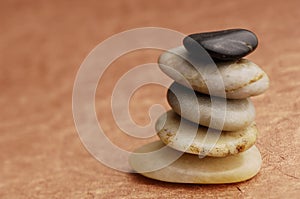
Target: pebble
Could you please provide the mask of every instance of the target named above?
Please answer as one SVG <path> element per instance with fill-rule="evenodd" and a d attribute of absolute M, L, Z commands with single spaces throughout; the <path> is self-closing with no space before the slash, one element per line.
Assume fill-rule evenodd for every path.
<path fill-rule="evenodd" d="M 197 71 L 194 66 L 180 56 L 189 57 L 188 53 L 184 47 L 180 46 L 164 53 L 159 58 L 158 63 L 161 70 L 167 75 L 177 82 L 183 85 L 192 87 L 193 89 L 202 93 L 217 96 L 224 96 L 224 87 L 225 89 L 226 97 L 230 99 L 241 99 L 246 98 L 264 93 L 269 88 L 269 79 L 265 72 L 262 69 L 252 62 L 246 59 L 242 59 L 237 61 L 223 62 L 216 62 L 217 67 L 210 67 L 212 66 L 199 63 L 198 62 Z M 213 82 L 216 77 L 216 74 L 220 74 L 223 79 L 224 85 L 223 87 L 216 83 L 208 89 L 206 82 L 208 81 Z"/>
<path fill-rule="evenodd" d="M 159 117 L 156 122 L 155 129 L 160 140 L 143 146 L 130 155 L 129 163 L 136 172 L 149 178 L 167 182 L 180 183 L 211 184 L 220 184 L 241 182 L 252 178 L 259 172 L 262 162 L 262 157 L 255 144 L 259 132 L 254 121 L 255 115 L 255 108 L 249 97 L 264 93 L 269 88 L 269 79 L 265 72 L 257 65 L 243 57 L 254 51 L 258 44 L 257 36 L 250 31 L 243 29 L 231 29 L 190 35 L 184 39 L 182 46 L 170 50 L 164 53 L 159 57 L 158 62 L 160 69 L 175 81 L 169 88 L 167 94 L 167 100 L 172 109 Z"/>
<path fill-rule="evenodd" d="M 254 121 L 255 117 L 255 109 L 253 103 L 248 99 L 224 99 L 217 97 L 213 97 L 203 94 L 194 91 L 174 82 L 170 87 L 167 93 L 167 99 L 169 104 L 175 112 L 186 119 L 204 126 L 212 128 L 220 129 L 226 131 L 234 131 L 242 129 L 249 125 Z M 213 117 L 214 121 L 210 122 Z M 213 109 L 212 106 L 212 101 L 213 99 Z"/>
<path fill-rule="evenodd" d="M 200 53 L 198 48 L 199 44 L 209 53 L 212 58 L 219 60 L 237 60 L 247 55 L 255 50 L 258 44 L 258 40 L 255 34 L 249 30 L 241 29 L 230 29 L 228 30 L 217 31 L 202 33 L 192 34 L 184 38 L 183 43 L 186 49 L 191 53 L 196 55 Z"/>
<path fill-rule="evenodd" d="M 209 184 L 219 184 L 241 182 L 249 179 L 256 175 L 259 171 L 262 163 L 261 155 L 257 148 L 254 146 L 242 153 L 240 153 L 234 156 L 229 156 L 221 158 L 207 157 L 200 159 L 197 155 L 184 154 L 178 159 L 171 164 L 159 170 L 148 172 L 143 172 L 145 167 L 155 167 L 157 163 L 162 160 L 148 158 L 147 160 L 139 158 L 140 156 L 131 155 L 129 159 L 129 163 L 134 170 L 149 178 L 167 182 L 180 183 Z M 143 146 L 135 151 L 138 153 L 153 152 L 165 146 L 160 140 Z M 159 157 L 163 159 L 165 156 L 171 154 L 161 154 Z M 175 149 L 173 153 L 176 153 Z"/>
<path fill-rule="evenodd" d="M 208 133 L 208 128 L 203 126 L 199 126 L 194 123 L 184 119 L 181 120 L 180 116 L 175 113 L 175 112 L 171 110 L 159 117 L 156 123 L 155 127 L 158 135 L 162 142 L 163 142 L 170 147 L 179 151 L 194 154 L 201 154 L 205 153 L 207 156 L 218 157 L 223 157 L 240 153 L 248 149 L 255 144 L 258 132 L 255 122 L 254 122 L 247 127 L 241 130 L 237 131 L 222 131 L 220 135 L 217 133 L 221 132 L 211 128 Z"/>

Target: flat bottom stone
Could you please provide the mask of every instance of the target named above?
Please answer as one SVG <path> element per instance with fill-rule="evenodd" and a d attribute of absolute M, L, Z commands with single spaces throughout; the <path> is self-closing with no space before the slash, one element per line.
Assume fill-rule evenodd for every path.
<path fill-rule="evenodd" d="M 161 161 L 160 158 L 143 160 L 138 156 L 132 154 L 129 159 L 129 163 L 134 170 L 144 176 L 161 181 L 177 183 L 211 184 L 220 184 L 241 182 L 249 179 L 255 176 L 260 170 L 262 162 L 261 154 L 255 145 L 248 150 L 236 155 L 218 158 L 216 157 L 205 157 L 200 159 L 199 156 L 185 153 L 171 164 L 161 169 L 154 171 L 142 173 L 138 171 L 144 171 L 144 167 L 151 168 L 152 164 L 154 169 L 159 161 Z M 156 151 L 165 146 L 161 141 L 156 141 L 143 146 L 135 151 L 135 153 L 144 153 Z M 164 153 L 156 157 L 164 158 Z M 172 149 L 174 153 L 178 153 L 177 151 Z"/>

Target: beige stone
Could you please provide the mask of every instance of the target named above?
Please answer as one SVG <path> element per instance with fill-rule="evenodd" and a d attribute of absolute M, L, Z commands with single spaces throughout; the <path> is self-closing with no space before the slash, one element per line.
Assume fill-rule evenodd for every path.
<path fill-rule="evenodd" d="M 206 94 L 210 94 L 206 84 L 209 80 L 211 82 L 210 87 L 213 95 L 223 97 L 224 90 L 225 88 L 226 97 L 232 99 L 241 99 L 261 94 L 267 90 L 269 86 L 269 79 L 265 72 L 262 69 L 252 62 L 246 59 L 242 59 L 237 61 L 225 62 L 217 62 L 217 67 L 212 67 L 211 64 L 197 63 L 201 66 L 197 68 L 201 71 L 201 75 L 191 63 L 181 57 L 189 57 L 188 53 L 183 46 L 181 46 L 164 53 L 159 57 L 158 63 L 161 70 L 177 82 L 186 86 L 190 85 L 193 89 Z M 224 83 L 224 87 L 221 87 L 216 78 L 219 71 Z M 215 85 L 214 82 L 217 82 Z"/>
<path fill-rule="evenodd" d="M 151 167 L 155 168 L 157 162 L 164 158 L 164 154 L 162 154 L 155 159 L 151 158 L 147 159 L 146 161 L 135 155 L 131 155 L 129 159 L 129 163 L 134 170 L 149 178 L 167 182 L 182 183 L 211 184 L 219 184 L 241 182 L 249 179 L 255 176 L 259 172 L 262 161 L 260 151 L 254 146 L 248 150 L 237 155 L 220 158 L 210 157 L 200 158 L 196 155 L 184 154 L 170 165 L 167 165 L 161 169 L 149 172 L 143 172 L 145 166 L 149 168 Z M 156 141 L 142 147 L 135 151 L 137 153 L 145 153 L 158 150 L 165 145 L 160 141 Z M 175 149 L 173 153 L 176 153 Z"/>
<path fill-rule="evenodd" d="M 196 92 L 181 85 L 177 83 L 173 83 L 168 91 L 167 98 L 170 105 L 175 112 L 179 114 L 183 117 L 189 120 L 199 124 L 205 126 L 226 131 L 236 131 L 247 127 L 254 121 L 255 117 L 255 109 L 253 103 L 248 99 L 225 99 L 217 97 L 211 97 L 207 95 Z M 213 107 L 212 106 L 212 100 L 214 100 Z M 211 119 L 213 119 L 212 123 L 210 125 Z"/>
<path fill-rule="evenodd" d="M 163 142 L 170 147 L 183 152 L 195 154 L 200 154 L 204 153 L 208 156 L 219 157 L 223 157 L 239 153 L 248 149 L 255 144 L 256 139 L 258 131 L 255 123 L 254 122 L 250 125 L 244 129 L 237 131 L 220 131 L 213 129 L 209 129 L 209 133 L 207 127 L 201 126 L 189 121 L 183 119 L 173 111 L 171 110 L 159 117 L 156 123 L 156 130 L 158 135 Z"/>

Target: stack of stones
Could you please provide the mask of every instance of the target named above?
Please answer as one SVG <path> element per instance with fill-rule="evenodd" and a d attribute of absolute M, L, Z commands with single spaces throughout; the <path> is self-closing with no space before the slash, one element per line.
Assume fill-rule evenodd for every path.
<path fill-rule="evenodd" d="M 249 97 L 261 94 L 269 87 L 269 79 L 265 72 L 253 62 L 243 58 L 256 49 L 258 43 L 256 35 L 250 31 L 242 29 L 227 30 L 205 33 L 191 34 L 182 41 L 184 45 L 166 52 L 161 55 L 158 61 L 161 70 L 175 81 L 170 87 L 167 94 L 168 103 L 173 108 L 158 119 L 156 125 L 156 130 L 160 140 L 141 147 L 135 152 L 149 152 L 157 150 L 167 145 L 174 151 L 185 152 L 182 156 L 169 165 L 154 171 L 144 172 L 142 168 L 155 162 L 162 161 L 163 155 L 155 159 L 143 160 L 137 156 L 131 156 L 130 161 L 131 166 L 138 172 L 147 177 L 168 182 L 209 184 L 228 183 L 240 182 L 251 178 L 259 172 L 261 165 L 261 154 L 254 144 L 257 137 L 258 130 L 254 121 L 255 115 L 255 109 Z M 207 74 L 199 74 L 198 70 L 188 61 L 183 58 L 189 56 L 198 57 L 202 56 L 197 47 L 200 44 L 214 61 L 217 67 L 206 70 L 209 65 L 198 63 L 197 67 L 202 68 L 201 72 Z M 208 88 L 206 79 L 214 78 L 214 70 L 218 70 L 224 84 L 223 91 L 218 93 L 216 88 Z M 213 107 L 212 100 L 216 102 L 225 100 L 226 109 L 217 105 Z M 208 138 L 207 134 L 219 136 L 217 140 Z M 223 123 L 222 127 L 213 124 L 213 120 L 218 124 Z M 211 84 L 217 88 L 221 85 Z M 213 95 L 208 91 L 213 90 Z M 199 157 L 203 153 L 205 157 Z"/>

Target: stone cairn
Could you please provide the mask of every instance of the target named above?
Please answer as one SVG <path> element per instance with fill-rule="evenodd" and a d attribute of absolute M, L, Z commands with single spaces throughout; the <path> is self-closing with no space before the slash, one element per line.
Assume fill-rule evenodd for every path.
<path fill-rule="evenodd" d="M 163 181 L 181 183 L 213 184 L 238 182 L 247 180 L 255 176 L 259 172 L 262 161 L 260 152 L 254 144 L 257 138 L 258 130 L 254 121 L 255 115 L 255 109 L 249 97 L 261 94 L 269 88 L 269 78 L 263 70 L 252 62 L 243 57 L 254 51 L 258 44 L 257 36 L 250 31 L 243 29 L 232 29 L 219 31 L 193 34 L 183 39 L 183 45 L 163 53 L 159 58 L 158 63 L 161 70 L 175 81 L 170 87 L 167 93 L 167 100 L 172 109 L 161 116 L 156 123 L 156 130 L 160 140 L 144 146 L 136 150 L 137 153 L 154 151 L 166 146 L 175 153 L 179 151 L 185 153 L 170 164 L 156 170 L 147 172 L 144 168 L 163 161 L 163 155 L 147 159 L 132 155 L 129 160 L 132 167 L 135 171 L 147 177 Z M 214 80 L 214 70 L 218 70 L 224 85 L 223 90 L 218 93 L 217 85 L 213 83 L 209 85 L 217 88 L 208 88 L 207 80 Z M 201 53 L 196 46 L 200 44 L 214 61 L 217 68 L 201 62 Z M 197 66 L 201 68 L 201 73 L 188 61 L 183 57 L 191 56 L 197 58 L 197 53 L 199 58 Z M 206 135 L 218 135 L 217 141 Z M 214 90 L 213 95 L 208 90 Z M 213 124 L 223 124 L 222 127 Z M 205 153 L 205 157 L 198 156 Z M 216 105 L 211 104 L 214 100 Z"/>

